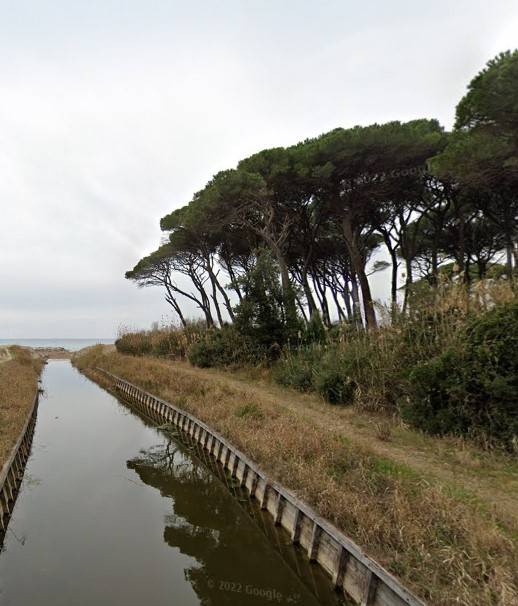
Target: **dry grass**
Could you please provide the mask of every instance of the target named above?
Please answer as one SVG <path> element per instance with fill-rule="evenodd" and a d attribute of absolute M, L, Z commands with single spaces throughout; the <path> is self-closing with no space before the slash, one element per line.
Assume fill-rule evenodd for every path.
<path fill-rule="evenodd" d="M 33 357 L 30 351 L 24 348 L 14 346 L 9 348 L 9 356 L 2 356 L 7 360 L 0 364 L 0 468 L 2 467 L 19 435 L 33 400 L 37 387 L 37 382 L 43 363 L 41 359 Z"/>
<path fill-rule="evenodd" d="M 491 508 L 481 507 L 479 501 L 462 490 L 455 490 L 449 483 L 436 481 L 412 466 L 389 456 L 381 456 L 374 443 L 389 450 L 394 439 L 401 448 L 400 431 L 393 431 L 390 443 L 374 438 L 371 442 L 354 440 L 331 427 L 336 418 L 330 406 L 327 427 L 301 403 L 300 410 L 287 406 L 254 386 L 234 380 L 163 360 L 130 357 L 115 353 L 105 353 L 101 346 L 75 358 L 75 363 L 90 374 L 97 365 L 131 381 L 193 413 L 226 436 L 270 474 L 300 496 L 357 542 L 431 605 L 496 606 L 516 606 L 518 602 L 518 533 L 514 518 L 505 522 Z M 410 442 L 406 447 L 409 461 L 413 447 Z"/>

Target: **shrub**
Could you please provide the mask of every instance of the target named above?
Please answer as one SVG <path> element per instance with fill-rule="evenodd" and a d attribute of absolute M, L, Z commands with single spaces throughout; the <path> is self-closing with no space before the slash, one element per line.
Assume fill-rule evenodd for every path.
<path fill-rule="evenodd" d="M 313 368 L 315 364 L 315 349 L 307 349 L 294 352 L 289 352 L 275 367 L 273 373 L 274 379 L 279 383 L 286 386 L 293 387 L 301 391 L 310 391 L 313 387 Z"/>
<path fill-rule="evenodd" d="M 318 343 L 325 343 L 327 339 L 326 329 L 319 313 L 315 311 L 311 315 L 310 320 L 301 332 L 302 341 L 307 344 Z"/>
<path fill-rule="evenodd" d="M 518 435 L 518 318 L 518 303 L 502 305 L 469 320 L 459 336 L 458 343 L 429 361 L 417 365 L 409 375 L 410 391 L 408 400 L 402 407 L 402 416 L 416 426 L 430 433 L 441 434 L 451 433 L 482 438 L 489 444 L 500 444 L 512 448 Z"/>
<path fill-rule="evenodd" d="M 274 377 L 276 381 L 284 385 L 296 388 L 301 391 L 316 391 L 332 404 L 350 404 L 354 399 L 356 383 L 351 377 L 351 368 L 336 345 L 325 349 L 320 346 L 315 346 L 289 353 L 275 366 Z"/>
<path fill-rule="evenodd" d="M 152 354 L 159 357 L 184 358 L 187 352 L 188 344 L 185 333 L 182 330 L 174 328 L 166 328 L 161 330 L 152 332 L 150 336 L 152 344 Z"/>
<path fill-rule="evenodd" d="M 241 334 L 232 326 L 224 326 L 220 329 L 213 328 L 205 334 L 204 338 L 190 346 L 187 353 L 189 361 L 194 365 L 204 368 L 211 367 L 237 366 L 256 363 L 265 357 L 266 353 L 265 349 L 257 345 L 248 337 Z"/>
<path fill-rule="evenodd" d="M 144 332 L 134 332 L 132 333 L 127 333 L 123 334 L 115 341 L 115 345 L 118 352 L 126 354 L 139 356 L 151 353 L 152 349 L 152 343 L 148 334 Z"/>
<path fill-rule="evenodd" d="M 141 355 L 151 354 L 160 357 L 182 358 L 186 357 L 189 346 L 203 338 L 207 330 L 204 322 L 196 320 L 194 321 L 187 321 L 186 326 L 179 327 L 174 325 L 166 326 L 160 329 L 155 326 L 151 331 L 131 331 L 127 330 L 121 333 L 115 343 L 117 350 L 121 353 L 140 356 Z"/>
<path fill-rule="evenodd" d="M 314 389 L 328 401 L 332 404 L 351 404 L 354 399 L 356 384 L 347 374 L 344 367 L 340 364 L 340 360 L 332 360 L 326 357 L 321 365 L 315 369 L 314 373 L 313 382 Z"/>

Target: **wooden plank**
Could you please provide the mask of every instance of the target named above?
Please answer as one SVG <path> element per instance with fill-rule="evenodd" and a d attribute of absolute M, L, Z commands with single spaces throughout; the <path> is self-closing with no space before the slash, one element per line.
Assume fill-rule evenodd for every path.
<path fill-rule="evenodd" d="M 240 461 L 240 460 L 235 452 L 234 453 L 234 457 L 232 469 L 232 476 L 236 477 L 238 465 Z"/>
<path fill-rule="evenodd" d="M 228 469 L 229 461 L 231 453 L 232 452 L 231 449 L 225 446 L 226 450 L 224 462 L 224 466 L 227 470 Z"/>
<path fill-rule="evenodd" d="M 361 603 L 361 606 L 372 606 L 375 597 L 378 581 L 378 580 L 372 571 L 368 570 L 366 574 L 365 584 L 364 591 Z"/>
<path fill-rule="evenodd" d="M 265 483 L 262 495 L 260 502 L 260 506 L 261 510 L 266 510 L 267 508 L 268 499 L 270 487 L 268 483 L 265 482 Z"/>
<path fill-rule="evenodd" d="M 274 517 L 274 524 L 278 526 L 281 522 L 282 515 L 285 503 L 285 500 L 281 492 L 279 492 L 277 498 Z"/>
<path fill-rule="evenodd" d="M 292 543 L 297 544 L 299 543 L 302 519 L 303 515 L 301 511 L 297 507 L 294 522 L 291 534 L 291 539 Z"/>
<path fill-rule="evenodd" d="M 243 471 L 240 483 L 241 487 L 245 487 L 246 485 L 247 477 L 249 468 L 248 467 L 245 462 L 243 469 Z"/>
<path fill-rule="evenodd" d="M 341 589 L 343 586 L 344 578 L 348 560 L 349 559 L 349 555 L 345 548 L 341 547 L 339 553 L 338 559 L 333 577 L 333 582 L 335 589 Z"/>
<path fill-rule="evenodd" d="M 316 560 L 321 536 L 322 532 L 322 528 L 315 522 L 313 528 L 311 540 L 308 550 L 308 558 L 310 562 Z"/>
<path fill-rule="evenodd" d="M 253 474 L 250 488 L 249 493 L 251 498 L 254 498 L 256 492 L 259 479 L 259 477 L 256 473 L 252 471 L 252 475 Z"/>

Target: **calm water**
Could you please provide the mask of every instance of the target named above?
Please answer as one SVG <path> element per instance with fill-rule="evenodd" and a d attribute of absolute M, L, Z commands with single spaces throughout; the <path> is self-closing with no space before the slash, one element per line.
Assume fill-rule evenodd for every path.
<path fill-rule="evenodd" d="M 0 339 L 0 345 L 19 345 L 27 347 L 62 347 L 70 351 L 76 351 L 85 347 L 97 344 L 110 344 L 114 343 L 114 339 L 109 338 L 89 339 L 54 339 L 51 338 L 47 339 Z"/>
<path fill-rule="evenodd" d="M 157 429 L 118 400 L 78 373 L 68 361 L 54 360 L 47 365 L 42 378 L 47 395 L 41 399 L 32 452 L 0 556 L 0 605 L 5 606 L 100 606 L 107 605 L 242 606 L 268 604 L 318 605 L 339 603 L 326 578 L 291 546 L 285 533 L 279 530 L 246 499 L 236 499 L 219 477 L 197 458 L 194 450 Z"/>

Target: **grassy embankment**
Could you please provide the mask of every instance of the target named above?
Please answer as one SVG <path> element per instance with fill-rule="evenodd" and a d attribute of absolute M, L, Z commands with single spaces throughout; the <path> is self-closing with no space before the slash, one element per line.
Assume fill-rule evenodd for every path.
<path fill-rule="evenodd" d="M 38 379 L 43 363 L 42 357 L 34 357 L 29 349 L 13 346 L 9 348 L 5 347 L 0 349 L 0 468 L 2 467 L 18 437 L 25 421 L 36 391 Z"/>
<path fill-rule="evenodd" d="M 75 357 L 75 365 L 102 384 L 103 378 L 93 370 L 99 366 L 129 380 L 193 413 L 219 431 L 257 462 L 266 471 L 309 503 L 359 544 L 431 605 L 510 606 L 518 604 L 518 462 L 509 455 L 487 452 L 459 439 L 430 437 L 410 429 L 398 421 L 388 421 L 368 412 L 330 406 L 314 394 L 303 394 L 273 384 L 267 375 L 252 377 L 249 372 L 234 373 L 194 368 L 185 363 L 147 357 L 138 358 L 117 353 L 98 346 Z M 379 430 L 389 422 L 389 430 Z"/>

